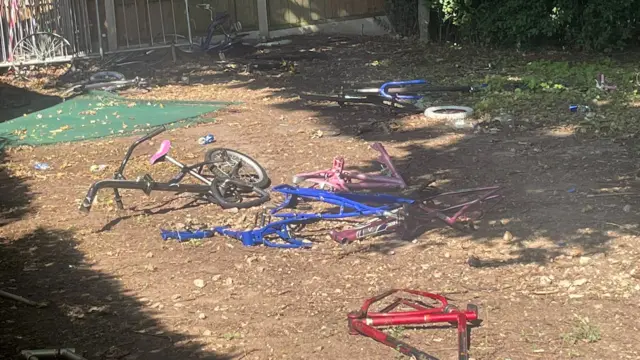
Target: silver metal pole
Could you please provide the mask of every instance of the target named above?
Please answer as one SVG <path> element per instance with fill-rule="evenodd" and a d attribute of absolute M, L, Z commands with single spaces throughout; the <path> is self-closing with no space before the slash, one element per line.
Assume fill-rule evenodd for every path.
<path fill-rule="evenodd" d="M 99 50 L 100 57 L 103 58 L 104 56 L 104 51 L 102 43 L 102 33 L 100 16 L 99 5 L 99 1 L 95 0 L 96 12 L 96 17 L 98 34 Z"/>
<path fill-rule="evenodd" d="M 5 35 L 3 22 L 3 16 L 0 15 L 0 45 L 2 48 L 2 62 L 8 61 L 7 53 L 6 46 L 7 48 L 7 43 L 5 39 Z M 1 10 L 1 14 L 7 14 L 4 2 L 0 5 L 1 6 L 2 6 Z"/>
<path fill-rule="evenodd" d="M 121 5 L 123 13 L 124 22 L 125 34 L 125 38 L 127 46 L 128 48 L 129 46 L 129 38 L 127 22 L 127 18 L 126 13 L 127 13 L 124 0 L 122 0 L 121 3 Z"/>
<path fill-rule="evenodd" d="M 135 0 L 135 8 L 136 22 L 138 38 L 139 46 L 142 47 L 141 38 L 141 34 L 138 7 L 138 0 Z"/>
<path fill-rule="evenodd" d="M 85 30 L 85 34 L 86 38 L 85 41 L 87 44 L 87 51 L 92 54 L 93 52 L 93 46 L 92 42 L 90 26 L 89 21 L 88 7 L 86 2 L 84 1 L 80 1 L 80 3 L 82 8 L 82 12 L 83 22 Z"/>
<path fill-rule="evenodd" d="M 172 15 L 173 25 L 174 43 L 178 42 L 177 41 L 177 27 L 176 20 L 175 9 L 174 0 L 171 0 Z"/>
<path fill-rule="evenodd" d="M 160 18 L 162 33 L 163 43 L 167 44 L 166 43 L 166 38 L 165 33 L 164 20 L 162 2 L 164 0 L 158 0 L 159 7 L 160 13 Z"/>
<path fill-rule="evenodd" d="M 153 39 L 154 33 L 153 35 L 153 30 L 151 21 L 151 16 L 150 9 L 149 0 L 146 0 L 147 13 L 148 15 L 149 26 L 150 42 L 151 46 L 155 45 L 154 44 Z"/>
<path fill-rule="evenodd" d="M 187 27 L 188 33 L 188 40 L 191 47 L 193 45 L 192 36 L 190 19 L 189 6 L 189 0 L 185 0 L 186 12 Z"/>

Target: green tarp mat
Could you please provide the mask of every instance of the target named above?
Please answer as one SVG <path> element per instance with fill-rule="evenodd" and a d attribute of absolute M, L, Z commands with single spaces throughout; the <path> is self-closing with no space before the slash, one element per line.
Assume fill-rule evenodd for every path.
<path fill-rule="evenodd" d="M 232 102 L 169 101 L 133 99 L 124 98 L 108 92 L 92 91 L 86 94 L 69 99 L 54 106 L 0 123 L 0 137 L 7 146 L 29 145 L 36 146 L 41 145 L 127 135 L 136 132 L 143 132 L 160 125 L 175 127 L 197 122 L 206 114 L 233 104 Z"/>

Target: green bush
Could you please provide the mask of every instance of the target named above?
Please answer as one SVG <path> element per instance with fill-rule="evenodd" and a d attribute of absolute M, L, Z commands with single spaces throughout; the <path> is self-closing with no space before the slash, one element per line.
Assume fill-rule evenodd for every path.
<path fill-rule="evenodd" d="M 385 7 L 392 29 L 405 37 L 418 34 L 417 1 L 427 1 L 439 21 L 455 27 L 462 40 L 475 41 L 502 46 L 562 45 L 572 48 L 591 50 L 616 50 L 636 45 L 640 42 L 640 0 L 430 0 L 385 0 Z M 432 24 L 432 28 L 443 24 Z"/>

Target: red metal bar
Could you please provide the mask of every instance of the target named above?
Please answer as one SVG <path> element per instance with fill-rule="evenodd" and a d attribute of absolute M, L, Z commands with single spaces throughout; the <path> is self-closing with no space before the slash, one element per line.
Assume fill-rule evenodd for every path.
<path fill-rule="evenodd" d="M 432 323 L 448 323 L 457 325 L 458 339 L 459 360 L 469 360 L 469 344 L 467 322 L 479 322 L 477 309 L 476 305 L 468 305 L 467 310 L 462 311 L 449 304 L 444 296 L 417 290 L 403 289 L 393 289 L 374 297 L 367 299 L 359 311 L 353 312 L 348 315 L 348 321 L 349 333 L 353 335 L 364 335 L 393 348 L 406 355 L 415 357 L 419 359 L 437 360 L 436 358 L 374 328 L 378 326 L 421 325 Z M 398 297 L 391 303 L 378 312 L 369 312 L 369 308 L 375 303 L 398 292 L 402 292 L 430 299 L 439 303 L 438 307 L 430 308 L 413 299 Z M 400 304 L 415 309 L 408 311 L 394 311 Z"/>

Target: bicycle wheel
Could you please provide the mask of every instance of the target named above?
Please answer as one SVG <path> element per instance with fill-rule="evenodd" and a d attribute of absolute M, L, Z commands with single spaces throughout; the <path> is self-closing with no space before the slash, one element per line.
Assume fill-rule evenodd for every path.
<path fill-rule="evenodd" d="M 15 62 L 40 61 L 51 61 L 64 60 L 71 55 L 71 47 L 69 42 L 63 37 L 57 34 L 48 32 L 39 32 L 27 36 L 18 41 L 12 50 L 13 57 Z"/>
<path fill-rule="evenodd" d="M 92 82 L 101 82 L 110 81 L 125 80 L 125 76 L 122 74 L 118 72 L 112 71 L 101 71 L 103 72 L 98 72 L 91 75 L 90 80 Z"/>
<path fill-rule="evenodd" d="M 241 180 L 253 186 L 263 189 L 269 187 L 271 181 L 263 167 L 254 159 L 247 155 L 235 150 L 224 148 L 215 148 L 209 150 L 205 153 L 205 157 L 204 161 L 209 162 L 209 170 L 215 175 L 224 178 L 229 178 Z M 255 173 L 248 172 L 244 172 L 245 169 L 251 170 Z"/>
<path fill-rule="evenodd" d="M 270 197 L 268 193 L 259 187 L 253 186 L 241 180 L 230 178 L 217 178 L 213 180 L 208 197 L 214 202 L 219 204 L 223 209 L 232 208 L 248 208 L 262 204 L 268 201 Z M 258 197 L 249 200 L 249 194 L 256 194 Z"/>

